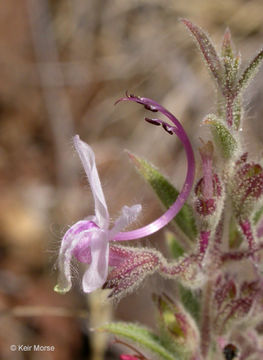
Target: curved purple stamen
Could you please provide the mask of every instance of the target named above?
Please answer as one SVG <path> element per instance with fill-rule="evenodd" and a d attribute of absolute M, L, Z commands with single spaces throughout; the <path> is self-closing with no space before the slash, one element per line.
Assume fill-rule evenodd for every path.
<path fill-rule="evenodd" d="M 162 120 L 156 119 L 150 119 L 146 118 L 147 121 L 155 125 L 162 125 L 164 129 L 169 133 L 175 133 L 181 141 L 185 149 L 188 163 L 187 172 L 184 184 L 182 190 L 173 205 L 160 217 L 151 223 L 145 226 L 135 230 L 125 232 L 121 232 L 116 235 L 112 241 L 122 241 L 142 238 L 150 235 L 156 232 L 165 226 L 176 216 L 186 201 L 191 191 L 194 182 L 195 166 L 194 153 L 188 137 L 179 121 L 166 109 L 151 99 L 142 97 L 138 97 L 133 95 L 128 95 L 126 92 L 126 96 L 116 101 L 116 104 L 122 101 L 132 101 L 141 104 L 148 110 L 155 112 L 160 112 L 170 120 L 172 121 L 175 126 L 172 126 Z"/>

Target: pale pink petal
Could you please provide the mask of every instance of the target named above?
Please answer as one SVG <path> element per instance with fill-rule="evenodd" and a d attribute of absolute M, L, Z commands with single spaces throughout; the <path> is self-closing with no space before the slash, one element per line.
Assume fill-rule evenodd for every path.
<path fill-rule="evenodd" d="M 85 171 L 88 178 L 94 199 L 95 205 L 95 213 L 97 221 L 96 222 L 100 228 L 107 229 L 109 225 L 109 215 L 107 207 L 104 196 L 95 162 L 95 156 L 93 151 L 89 145 L 82 141 L 80 139 L 78 135 L 74 135 L 74 145 L 78 153 Z"/>
<path fill-rule="evenodd" d="M 89 293 L 97 289 L 102 287 L 105 282 L 108 274 L 109 250 L 108 235 L 105 231 L 101 231 L 98 233 L 94 233 L 91 239 L 90 245 L 91 251 L 91 256 L 92 258 L 91 263 L 88 268 L 84 274 L 82 282 L 83 290 L 85 293 Z"/>
<path fill-rule="evenodd" d="M 89 246 L 91 235 L 94 232 L 100 231 L 94 223 L 90 221 L 80 221 L 75 224 L 67 231 L 62 240 L 60 251 L 58 259 L 59 276 L 58 280 L 58 284 L 56 285 L 54 290 L 61 293 L 65 293 L 70 290 L 71 286 L 71 263 L 72 257 L 77 246 L 81 243 L 86 250 Z"/>
<path fill-rule="evenodd" d="M 114 236 L 129 225 L 136 220 L 138 216 L 141 211 L 142 207 L 139 203 L 130 207 L 126 206 L 123 207 L 121 216 L 116 220 L 114 225 L 112 229 L 109 232 L 109 236 L 110 240 L 114 238 Z"/>

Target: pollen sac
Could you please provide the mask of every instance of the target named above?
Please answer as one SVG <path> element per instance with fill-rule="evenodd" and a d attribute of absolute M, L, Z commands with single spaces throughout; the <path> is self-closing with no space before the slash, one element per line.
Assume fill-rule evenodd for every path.
<path fill-rule="evenodd" d="M 213 174 L 212 182 L 213 184 L 213 190 L 212 197 L 208 198 L 207 198 L 205 190 L 205 184 L 204 177 L 202 177 L 196 185 L 195 190 L 196 199 L 195 204 L 195 209 L 198 214 L 204 216 L 212 215 L 215 212 L 216 208 L 216 200 L 220 197 L 222 193 L 222 189 L 218 176 L 215 174 Z"/>
<path fill-rule="evenodd" d="M 144 108 L 153 112 L 158 112 L 158 109 L 152 105 L 145 104 L 144 107 Z"/>
<path fill-rule="evenodd" d="M 231 193 L 233 205 L 234 210 L 236 217 L 240 219 L 248 217 L 254 209 L 257 202 L 263 193 L 263 169 L 260 164 L 257 164 L 253 162 L 249 163 L 244 161 L 244 156 L 239 159 L 236 165 L 236 171 L 233 178 L 231 182 Z"/>

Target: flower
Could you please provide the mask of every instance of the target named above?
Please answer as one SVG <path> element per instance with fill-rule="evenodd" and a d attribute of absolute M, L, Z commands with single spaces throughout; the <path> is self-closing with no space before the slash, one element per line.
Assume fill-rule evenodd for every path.
<path fill-rule="evenodd" d="M 185 181 L 182 189 L 176 200 L 168 210 L 160 217 L 151 223 L 138 229 L 125 232 L 119 232 L 137 219 L 137 217 L 141 210 L 141 205 L 135 205 L 131 207 L 125 206 L 122 209 L 122 213 L 110 230 L 109 225 L 109 215 L 97 170 L 95 162 L 95 156 L 89 145 L 79 139 L 78 134 L 74 138 L 74 144 L 88 178 L 94 199 L 95 207 L 95 215 L 79 221 L 71 227 L 65 234 L 62 240 L 58 259 L 59 275 L 58 283 L 54 290 L 61 293 L 65 293 L 71 289 L 71 273 L 70 266 L 73 255 L 78 261 L 89 265 L 83 276 L 82 285 L 84 292 L 91 292 L 101 287 L 106 282 L 109 266 L 118 266 L 119 259 L 110 250 L 109 241 L 122 241 L 138 239 L 148 236 L 158 231 L 170 222 L 180 210 L 189 196 L 193 185 L 195 169 L 195 165 L 193 151 L 188 137 L 179 121 L 166 109 L 151 99 L 138 97 L 131 95 L 118 100 L 117 102 L 128 100 L 136 102 L 143 105 L 148 110 L 155 112 L 160 112 L 173 122 L 174 127 L 160 119 L 145 119 L 150 123 L 162 126 L 167 133 L 177 135 L 185 148 L 188 166 Z"/>
<path fill-rule="evenodd" d="M 88 293 L 93 291 L 102 286 L 106 280 L 108 272 L 109 258 L 109 243 L 119 231 L 127 226 L 134 221 L 141 210 L 141 205 L 135 205 L 131 207 L 124 206 L 122 210 L 122 214 L 116 221 L 112 229 L 109 229 L 109 215 L 101 185 L 96 166 L 94 153 L 89 145 L 84 142 L 82 142 L 77 134 L 74 138 L 74 145 L 79 155 L 89 181 L 95 204 L 95 216 L 89 217 L 76 223 L 67 231 L 63 237 L 59 254 L 58 264 L 60 273 L 58 283 L 55 288 L 55 291 L 62 293 L 69 291 L 71 287 L 71 277 L 70 266 L 73 255 L 81 262 L 89 264 L 88 268 L 84 273 L 82 282 L 83 290 Z"/>

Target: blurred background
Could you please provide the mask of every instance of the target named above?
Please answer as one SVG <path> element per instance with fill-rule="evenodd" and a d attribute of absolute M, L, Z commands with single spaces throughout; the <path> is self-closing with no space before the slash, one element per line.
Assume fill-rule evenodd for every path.
<path fill-rule="evenodd" d="M 100 291 L 88 297 L 80 290 L 82 268 L 74 270 L 74 286 L 68 294 L 62 296 L 53 292 L 57 276 L 55 265 L 62 236 L 69 226 L 78 220 L 93 213 L 93 199 L 78 157 L 73 149 L 72 136 L 77 133 L 93 147 L 102 183 L 112 220 L 116 219 L 123 205 L 142 203 L 143 213 L 137 225 L 147 224 L 162 212 L 154 195 L 137 174 L 123 149 L 127 149 L 153 162 L 180 188 L 184 179 L 185 161 L 183 150 L 178 140 L 142 121 L 145 111 L 134 104 L 122 103 L 115 107 L 113 103 L 127 91 L 152 98 L 163 104 L 179 118 L 188 132 L 196 149 L 200 143 L 198 136 L 208 131 L 199 122 L 214 107 L 213 84 L 193 41 L 178 19 L 185 16 L 209 32 L 215 43 L 220 43 L 226 26 L 230 27 L 237 47 L 242 53 L 243 65 L 251 58 L 263 43 L 263 5 L 261 0 L 195 1 L 173 0 L 37 0 L 11 0 L 0 2 L 0 191 L 0 359 L 38 359 L 66 360 L 71 359 L 118 359 L 119 349 L 101 335 L 89 330 L 111 319 L 137 321 L 150 326 L 155 325 L 150 294 L 157 289 L 157 280 L 153 277 L 138 291 L 122 300 L 116 305 L 105 302 L 105 293 Z M 246 140 L 252 150 L 263 141 L 261 116 L 263 109 L 262 70 L 249 93 L 248 120 L 243 128 L 254 141 Z M 12 344 L 55 346 L 55 351 L 35 352 L 9 351 Z M 142 243 L 157 246 L 162 243 L 163 233 L 159 233 Z M 158 281 L 158 292 L 171 285 Z"/>

